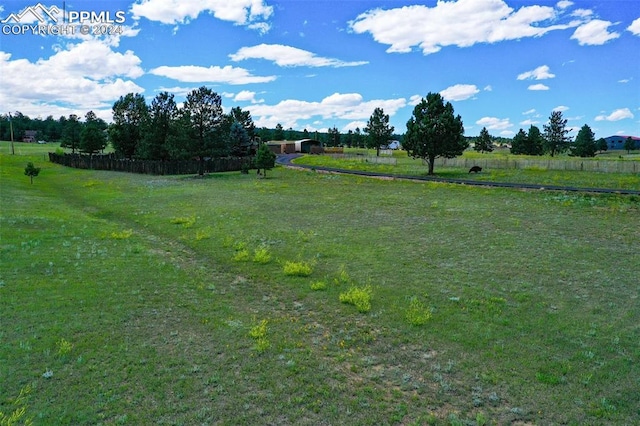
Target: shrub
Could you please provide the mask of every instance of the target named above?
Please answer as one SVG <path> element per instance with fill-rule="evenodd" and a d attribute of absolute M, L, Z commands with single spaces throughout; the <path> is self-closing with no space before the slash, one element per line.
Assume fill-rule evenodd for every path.
<path fill-rule="evenodd" d="M 292 276 L 306 277 L 312 274 L 313 269 L 311 265 L 305 262 L 296 262 L 286 261 L 283 268 L 285 275 Z"/>
<path fill-rule="evenodd" d="M 178 225 L 182 225 L 183 227 L 188 228 L 194 225 L 196 221 L 196 220 L 195 216 L 192 216 L 188 217 L 175 217 L 170 220 L 170 223 Z"/>
<path fill-rule="evenodd" d="M 363 287 L 352 287 L 346 292 L 340 294 L 339 297 L 340 302 L 348 304 L 354 305 L 359 312 L 365 313 L 370 311 L 371 307 L 372 288 L 368 285 Z"/>

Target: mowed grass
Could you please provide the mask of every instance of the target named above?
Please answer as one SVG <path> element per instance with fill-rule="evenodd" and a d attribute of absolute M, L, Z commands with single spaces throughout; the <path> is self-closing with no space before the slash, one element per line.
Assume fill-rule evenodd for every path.
<path fill-rule="evenodd" d="M 21 405 L 35 424 L 629 424 L 640 423 L 639 271 L 640 231 L 638 224 L 640 201 L 637 197 L 476 188 L 453 185 L 378 180 L 275 168 L 267 180 L 232 172 L 203 178 L 150 176 L 68 169 L 41 160 L 41 155 L 8 155 L 0 154 L 0 324 L 0 411 L 7 414 Z M 369 310 L 341 301 L 341 295 L 367 294 Z M 32 185 L 23 173 L 28 160 L 43 169 Z M 285 274 L 287 264 L 304 266 L 305 274 Z M 31 392 L 13 404 L 24 388 Z"/>

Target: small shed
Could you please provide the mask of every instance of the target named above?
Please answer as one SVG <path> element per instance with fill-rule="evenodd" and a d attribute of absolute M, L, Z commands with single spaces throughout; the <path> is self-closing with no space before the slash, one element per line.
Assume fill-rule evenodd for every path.
<path fill-rule="evenodd" d="M 37 131 L 35 130 L 25 130 L 23 138 L 23 142 L 26 142 L 31 143 L 36 142 L 37 136 Z"/>

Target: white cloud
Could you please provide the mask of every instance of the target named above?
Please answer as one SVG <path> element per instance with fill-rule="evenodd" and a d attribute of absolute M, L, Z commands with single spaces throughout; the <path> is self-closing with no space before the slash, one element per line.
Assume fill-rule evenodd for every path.
<path fill-rule="evenodd" d="M 536 109 L 532 109 L 528 110 L 522 113 L 524 115 L 529 115 L 534 114 L 536 113 Z"/>
<path fill-rule="evenodd" d="M 276 76 L 257 76 L 251 75 L 249 71 L 245 69 L 228 66 L 223 67 L 215 66 L 205 67 L 184 65 L 186 66 L 161 66 L 148 71 L 152 74 L 190 83 L 196 82 L 219 83 L 234 84 L 232 85 L 270 82 L 275 80 Z"/>
<path fill-rule="evenodd" d="M 359 66 L 367 64 L 367 61 L 347 62 L 336 59 L 320 57 L 311 52 L 293 47 L 277 44 L 261 44 L 250 47 L 243 47 L 234 54 L 228 56 L 234 61 L 239 61 L 249 59 L 263 59 L 272 61 L 282 67 L 295 67 L 299 66 L 316 67 L 340 67 Z"/>
<path fill-rule="evenodd" d="M 273 12 L 273 7 L 266 4 L 261 0 L 203 0 L 195 1 L 173 0 L 140 0 L 131 6 L 131 12 L 135 20 L 143 17 L 152 21 L 156 21 L 166 24 L 182 24 L 198 17 L 200 13 L 205 12 L 212 14 L 215 18 L 233 23 L 237 25 L 246 25 L 250 28 L 263 32 L 268 31 L 270 27 L 266 21 L 270 18 Z"/>
<path fill-rule="evenodd" d="M 533 84 L 535 85 L 530 85 L 528 88 L 528 90 L 535 91 L 545 91 L 549 90 L 549 87 L 543 84 Z"/>
<path fill-rule="evenodd" d="M 557 7 L 560 9 L 565 9 L 573 5 L 573 2 L 566 0 L 562 0 L 557 3 Z"/>
<path fill-rule="evenodd" d="M 484 117 L 475 122 L 480 126 L 486 127 L 489 130 L 506 130 L 511 127 L 513 127 L 513 125 L 508 118 L 502 119 L 495 117 Z"/>
<path fill-rule="evenodd" d="M 355 132 L 355 129 L 360 129 L 362 133 L 363 129 L 367 126 L 367 121 L 352 121 L 344 126 L 341 131 L 341 132 L 346 133 L 350 130 Z"/>
<path fill-rule="evenodd" d="M 618 121 L 630 118 L 634 118 L 633 114 L 629 108 L 621 108 L 623 109 L 618 109 L 614 111 L 608 115 L 600 115 L 595 117 L 595 121 Z"/>
<path fill-rule="evenodd" d="M 628 78 L 630 79 L 624 79 L 618 80 L 618 83 L 622 83 L 624 84 L 628 83 L 634 79 L 632 78 Z"/>
<path fill-rule="evenodd" d="M 628 28 L 627 26 L 627 30 L 633 33 L 634 35 L 639 36 L 640 36 L 640 18 L 636 18 Z"/>
<path fill-rule="evenodd" d="M 423 96 L 419 95 L 412 95 L 409 100 L 409 105 L 414 106 L 418 105 L 422 100 L 423 98 Z"/>
<path fill-rule="evenodd" d="M 556 107 L 551 111 L 555 111 L 564 112 L 570 109 L 568 106 L 560 105 Z"/>
<path fill-rule="evenodd" d="M 440 94 L 445 100 L 452 101 L 456 101 L 467 100 L 475 95 L 481 91 L 474 85 L 464 84 L 456 84 L 445 89 L 440 92 Z"/>
<path fill-rule="evenodd" d="M 528 119 L 527 120 L 521 121 L 519 124 L 523 126 L 529 126 L 537 124 L 539 124 L 539 121 Z"/>
<path fill-rule="evenodd" d="M 261 103 L 265 101 L 263 99 L 257 100 L 256 97 L 256 92 L 245 90 L 238 92 L 234 97 L 233 95 L 233 100 L 237 102 L 251 102 L 252 104 Z"/>
<path fill-rule="evenodd" d="M 98 40 L 90 40 L 79 43 L 67 45 L 48 58 L 42 58 L 34 62 L 24 59 L 12 59 L 11 54 L 0 52 L 0 67 L 3 73 L 2 85 L 0 85 L 0 104 L 7 106 L 11 110 L 34 116 L 54 114 L 66 115 L 73 113 L 83 116 L 87 111 L 92 110 L 102 118 L 111 119 L 111 106 L 115 100 L 129 92 L 140 93 L 145 90 L 130 80 L 144 74 L 140 66 L 141 61 L 132 51 L 115 52 L 106 44 Z"/>
<path fill-rule="evenodd" d="M 550 79 L 555 77 L 555 74 L 550 73 L 550 69 L 548 65 L 543 65 L 538 67 L 533 70 L 522 73 L 517 76 L 517 80 L 537 80 Z"/>
<path fill-rule="evenodd" d="M 571 17 L 572 16 L 585 19 L 593 15 L 593 11 L 588 9 L 576 9 L 571 13 Z"/>
<path fill-rule="evenodd" d="M 409 53 L 415 45 L 426 55 L 438 52 L 443 47 L 449 46 L 468 47 L 478 43 L 494 43 L 502 41 L 541 36 L 550 31 L 564 29 L 577 26 L 578 22 L 565 25 L 544 25 L 557 17 L 554 7 L 532 6 L 524 6 L 516 11 L 501 0 L 459 0 L 457 1 L 438 1 L 434 7 L 419 5 L 408 6 L 386 10 L 380 8 L 367 11 L 349 23 L 350 29 L 357 34 L 369 33 L 375 41 L 389 46 L 386 52 Z"/>
<path fill-rule="evenodd" d="M 485 86 L 483 90 L 485 91 L 489 91 L 489 92 L 493 90 L 491 85 L 486 85 L 488 86 Z"/>
<path fill-rule="evenodd" d="M 609 41 L 620 37 L 619 33 L 608 31 L 609 26 L 614 25 L 610 22 L 596 19 L 580 25 L 575 31 L 571 38 L 577 40 L 580 45 L 602 45 Z"/>
<path fill-rule="evenodd" d="M 388 99 L 382 99 L 365 101 L 359 93 L 335 93 L 317 102 L 288 99 L 273 105 L 260 104 L 251 107 L 251 114 L 257 126 L 273 128 L 279 123 L 285 128 L 299 128 L 298 120 L 309 120 L 315 117 L 320 117 L 325 120 L 336 119 L 367 121 L 376 107 L 382 108 L 387 115 L 394 116 L 399 109 L 407 106 L 406 98 Z"/>

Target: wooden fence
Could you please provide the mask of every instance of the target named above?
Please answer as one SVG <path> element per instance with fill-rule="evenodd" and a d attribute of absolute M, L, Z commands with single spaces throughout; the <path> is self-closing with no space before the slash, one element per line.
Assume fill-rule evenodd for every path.
<path fill-rule="evenodd" d="M 64 154 L 50 153 L 48 158 L 51 162 L 74 168 L 100 170 L 117 171 L 133 173 L 157 175 L 168 175 L 199 174 L 201 163 L 197 160 L 173 161 L 160 161 L 117 158 L 114 154 L 104 155 Z M 214 158 L 205 160 L 203 164 L 205 173 L 210 173 L 234 171 L 240 171 L 243 167 L 252 168 L 252 157 L 229 157 L 227 158 Z"/>

